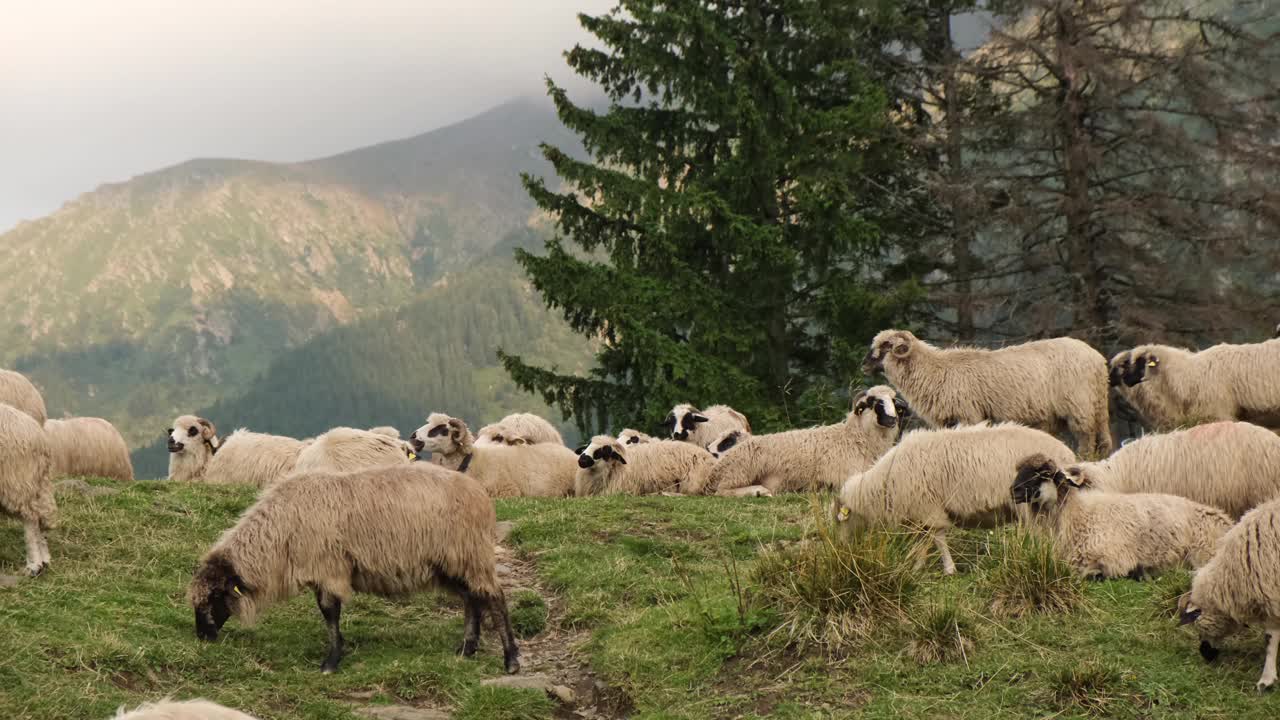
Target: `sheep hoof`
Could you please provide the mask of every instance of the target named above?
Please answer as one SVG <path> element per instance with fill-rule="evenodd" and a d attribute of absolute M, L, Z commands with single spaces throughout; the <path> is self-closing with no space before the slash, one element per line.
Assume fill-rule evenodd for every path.
<path fill-rule="evenodd" d="M 474 642 L 466 642 L 462 643 L 457 650 L 457 654 L 463 657 L 470 657 L 474 655 L 477 650 L 477 644 Z"/>
<path fill-rule="evenodd" d="M 337 665 L 327 663 L 322 665 L 321 672 L 326 675 L 335 674 L 338 670 Z"/>
<path fill-rule="evenodd" d="M 1268 680 L 1264 679 L 1260 680 L 1256 683 L 1256 689 L 1258 693 L 1264 693 L 1270 690 L 1274 686 L 1275 678 Z"/>
<path fill-rule="evenodd" d="M 30 577 L 36 577 L 43 573 L 48 566 L 48 563 L 31 563 L 25 566 Z"/>
<path fill-rule="evenodd" d="M 1199 652 L 1201 656 L 1206 663 L 1210 663 L 1216 660 L 1220 651 L 1207 641 L 1201 641 L 1199 648 Z"/>
<path fill-rule="evenodd" d="M 506 659 L 505 664 L 505 672 L 510 675 L 518 674 L 520 670 L 520 664 L 517 658 L 513 658 Z"/>

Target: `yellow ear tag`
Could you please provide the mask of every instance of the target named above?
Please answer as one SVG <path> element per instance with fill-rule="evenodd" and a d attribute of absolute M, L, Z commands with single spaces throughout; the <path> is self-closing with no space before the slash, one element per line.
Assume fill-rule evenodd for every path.
<path fill-rule="evenodd" d="M 1155 360 L 1150 360 L 1148 364 L 1149 367 L 1153 367 L 1157 365 L 1159 363 Z"/>
<path fill-rule="evenodd" d="M 847 506 L 845 507 L 841 507 L 837 514 L 838 521 L 843 521 L 847 520 L 850 515 L 850 510 Z"/>
<path fill-rule="evenodd" d="M 233 593 L 237 596 L 242 596 L 243 594 L 239 587 L 237 586 L 233 586 Z"/>
<path fill-rule="evenodd" d="M 412 451 L 408 451 L 407 453 L 407 457 L 411 460 L 412 460 L 416 458 L 416 454 Z"/>

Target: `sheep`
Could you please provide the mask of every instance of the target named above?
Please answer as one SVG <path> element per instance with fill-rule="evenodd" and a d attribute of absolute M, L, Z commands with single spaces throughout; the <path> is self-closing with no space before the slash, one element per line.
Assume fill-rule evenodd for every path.
<path fill-rule="evenodd" d="M 723 432 L 711 441 L 706 448 L 714 458 L 719 459 L 739 444 L 744 439 L 752 436 L 740 430 L 728 430 Z"/>
<path fill-rule="evenodd" d="M 657 442 L 657 439 L 647 434 L 635 429 L 627 428 L 618 433 L 617 440 L 624 445 L 628 445 Z"/>
<path fill-rule="evenodd" d="M 1070 430 L 1080 453 L 1085 456 L 1104 456 L 1111 451 L 1108 411 L 1108 365 L 1102 355 L 1081 340 L 1064 337 L 1030 342 L 995 350 L 962 347 L 941 349 L 920 340 L 906 330 L 884 330 L 875 337 L 862 368 L 868 376 L 880 370 L 924 421 L 934 427 L 976 423 L 982 420 L 1016 422 L 1052 433 Z"/>
<path fill-rule="evenodd" d="M 48 418 L 45 402 L 39 390 L 23 375 L 14 371 L 0 369 L 0 403 L 9 405 L 31 416 L 42 427 Z"/>
<path fill-rule="evenodd" d="M 628 447 L 609 435 L 599 435 L 592 438 L 589 444 L 580 450 L 577 460 L 578 469 L 574 484 L 574 494 L 579 497 L 601 494 L 606 495 L 621 494 L 640 495 L 670 492 L 685 494 L 700 494 L 706 488 L 709 475 L 715 462 L 707 451 L 689 443 L 668 441 L 638 444 Z"/>
<path fill-rule="evenodd" d="M 26 544 L 26 570 L 33 577 L 47 570 L 51 560 L 45 533 L 57 525 L 57 509 L 50 476 L 53 468 L 53 457 L 48 438 L 41 427 L 30 415 L 7 404 L 0 404 L 0 512 L 23 521 Z"/>
<path fill-rule="evenodd" d="M 710 486 L 720 495 L 736 495 L 743 489 L 759 486 L 774 494 L 782 492 L 800 492 L 821 488 L 837 489 L 850 475 L 867 469 L 895 443 L 900 425 L 910 413 L 891 387 L 877 385 L 855 397 L 853 408 L 842 423 L 772 434 L 747 436 L 720 458 L 711 473 Z"/>
<path fill-rule="evenodd" d="M 99 477 L 127 481 L 134 481 L 134 473 L 127 444 L 113 425 L 104 419 L 92 417 L 83 417 L 61 420 L 51 419 L 44 422 L 44 430 L 48 438 L 53 458 L 52 478 L 81 477 Z"/>
<path fill-rule="evenodd" d="M 209 458 L 207 470 L 201 480 L 214 484 L 252 484 L 262 489 L 293 473 L 301 452 L 310 445 L 310 441 L 302 441 L 289 437 L 253 432 L 242 427 L 220 442 L 215 455 Z"/>
<path fill-rule="evenodd" d="M 424 425 L 411 435 L 410 442 L 416 452 L 431 451 L 434 463 L 437 457 L 442 466 L 477 478 L 493 498 L 529 496 L 564 497 L 572 494 L 578 456 L 570 449 L 555 443 L 544 442 L 516 447 L 501 445 L 481 445 L 476 443 L 465 422 L 441 413 L 431 413 Z"/>
<path fill-rule="evenodd" d="M 896 524 L 921 525 L 930 532 L 940 553 L 945 574 L 955 574 L 955 566 L 944 535 L 948 529 L 958 525 L 983 525 L 1007 520 L 1016 513 L 1010 491 L 1018 461 L 1037 452 L 1063 465 L 1072 463 L 1076 457 L 1068 447 L 1048 433 L 1013 423 L 983 424 L 940 430 L 917 430 L 909 432 L 866 471 L 853 475 L 845 482 L 833 504 L 834 520 L 841 524 L 856 519 L 847 526 Z"/>
<path fill-rule="evenodd" d="M 493 540 L 496 530 L 495 506 L 475 479 L 428 463 L 363 469 L 352 473 L 300 472 L 268 489 L 205 554 L 190 585 L 187 598 L 194 610 L 196 636 L 213 642 L 227 619 L 233 616 L 250 625 L 259 611 L 311 587 L 328 629 L 329 649 L 321 668 L 324 673 L 337 672 L 344 650 L 339 625 L 341 608 L 356 592 L 387 596 L 407 595 L 437 585 L 461 596 L 465 605 L 464 638 L 459 653 L 468 658 L 476 652 L 483 613 L 493 612 L 503 643 L 506 672 L 519 672 L 518 652 L 496 570 Z"/>
<path fill-rule="evenodd" d="M 1259 692 L 1269 689 L 1275 684 L 1277 676 L 1277 650 L 1280 645 L 1280 500 L 1274 500 L 1251 510 L 1219 541 L 1217 553 L 1193 575 L 1190 591 L 1179 600 L 1180 625 L 1195 624 L 1200 638 L 1200 653 L 1206 661 L 1214 661 L 1219 652 L 1214 644 L 1237 632 L 1243 625 L 1261 625 L 1268 637 L 1263 673 L 1255 685 Z"/>
<path fill-rule="evenodd" d="M 738 430 L 748 433 L 752 431 L 746 416 L 728 406 L 718 404 L 701 411 L 689 404 L 681 404 L 674 407 L 663 422 L 663 426 L 668 428 L 672 439 L 691 443 L 703 448 L 715 438 L 728 430 Z"/>
<path fill-rule="evenodd" d="M 1102 490 L 1121 493 L 1162 493 L 1176 495 L 1217 508 L 1237 518 L 1252 508 L 1280 495 L 1280 436 L 1256 425 L 1240 422 L 1218 422 L 1169 433 L 1147 435 L 1126 444 L 1105 460 L 1074 465 L 1064 470 L 1070 478 Z"/>
<path fill-rule="evenodd" d="M 391 426 L 379 426 L 368 429 L 368 432 L 376 434 L 386 435 L 387 436 L 398 439 L 401 437 L 400 431 L 396 428 Z"/>
<path fill-rule="evenodd" d="M 389 465 L 405 465 L 411 462 L 404 443 L 398 439 L 384 435 L 347 427 L 337 427 L 321 435 L 299 452 L 294 472 L 309 471 L 349 472 L 361 469 Z"/>
<path fill-rule="evenodd" d="M 516 444 L 508 441 L 507 435 L 521 438 L 525 444 L 551 443 L 563 446 L 564 442 L 560 433 L 549 421 L 530 413 L 514 413 L 506 416 L 496 423 L 482 427 L 476 437 L 476 444 Z"/>
<path fill-rule="evenodd" d="M 1149 424 L 1159 429 L 1168 429 L 1192 423 L 1220 420 L 1244 420 L 1280 429 L 1280 340 L 1273 339 L 1261 343 L 1245 344 L 1219 344 L 1198 352 L 1164 345 L 1141 345 L 1131 350 L 1132 364 L 1123 377 L 1131 402 Z"/>
<path fill-rule="evenodd" d="M 215 456 L 220 443 L 215 425 L 209 420 L 192 415 L 183 415 L 175 419 L 171 427 L 166 431 L 169 456 L 169 480 L 190 482 L 203 480 L 210 461 Z"/>
<path fill-rule="evenodd" d="M 1037 515 L 1048 517 L 1053 528 L 1057 553 L 1083 576 L 1102 578 L 1128 577 L 1139 580 L 1145 571 L 1155 571 L 1183 565 L 1199 567 L 1212 557 L 1218 539 L 1231 528 L 1234 520 L 1220 510 L 1173 495 L 1148 493 L 1124 494 L 1086 489 L 1090 486 L 1068 477 L 1052 459 L 1038 454 L 1022 459 L 1011 491 L 1015 504 L 1029 504 Z"/>
<path fill-rule="evenodd" d="M 254 717 L 212 702 L 201 699 L 182 701 L 173 701 L 168 699 L 158 702 L 144 704 L 127 713 L 123 707 L 119 708 L 113 720 L 257 720 Z"/>

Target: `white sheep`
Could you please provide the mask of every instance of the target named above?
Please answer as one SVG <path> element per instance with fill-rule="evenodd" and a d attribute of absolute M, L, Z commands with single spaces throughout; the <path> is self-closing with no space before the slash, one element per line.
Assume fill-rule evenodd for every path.
<path fill-rule="evenodd" d="M 1270 689 L 1277 680 L 1277 650 L 1280 646 L 1280 499 L 1263 504 L 1247 513 L 1219 542 L 1216 554 L 1194 574 L 1190 591 L 1179 600 L 1180 624 L 1195 624 L 1201 638 L 1200 653 L 1206 661 L 1213 661 L 1219 652 L 1214 643 L 1224 639 L 1247 625 L 1261 626 L 1268 637 L 1263 673 L 1256 684 L 1258 691 Z"/>
<path fill-rule="evenodd" d="M 216 426 L 209 420 L 192 415 L 183 415 L 175 419 L 172 425 L 166 432 L 169 457 L 169 469 L 168 478 L 173 481 L 202 481 L 207 471 L 209 463 L 217 451 L 219 444 Z"/>
<path fill-rule="evenodd" d="M 127 713 L 122 706 L 112 720 L 256 720 L 254 717 L 212 702 L 201 699 L 182 701 L 173 701 L 168 699 L 158 702 L 144 704 Z"/>
<path fill-rule="evenodd" d="M 506 672 L 519 670 L 518 655 L 501 586 L 497 578 L 493 542 L 497 524 L 493 503 L 475 480 L 425 462 L 410 465 L 378 467 L 346 474 L 301 472 L 269 488 L 212 547 L 201 561 L 187 594 L 194 611 L 197 637 L 213 642 L 227 619 L 235 615 L 248 625 L 265 606 L 286 600 L 310 587 L 329 630 L 329 651 L 321 670 L 336 673 L 343 654 L 343 639 L 339 629 L 340 611 L 356 592 L 397 597 L 438 586 L 462 596 L 465 608 L 463 657 L 476 652 L 483 613 L 492 612 L 503 641 Z"/>
<path fill-rule="evenodd" d="M 1084 341 L 1063 337 L 1025 343 L 995 350 L 961 347 L 942 349 L 920 340 L 906 330 L 885 330 L 875 337 L 864 363 L 864 372 L 869 375 L 880 370 L 920 417 L 934 428 L 976 423 L 983 420 L 1015 422 L 1053 433 L 1069 430 L 1083 456 L 1107 455 L 1112 445 L 1109 427 L 1108 361 Z"/>
<path fill-rule="evenodd" d="M 1160 429 L 1168 429 L 1192 423 L 1220 420 L 1244 420 L 1280 429 L 1280 338 L 1260 343 L 1246 344 L 1219 344 L 1198 352 L 1162 345 L 1142 345 L 1130 350 L 1131 365 L 1124 377 L 1129 400 L 1148 424 Z"/>
<path fill-rule="evenodd" d="M 134 473 L 127 444 L 115 427 L 105 419 L 90 417 L 81 417 L 60 420 L 51 419 L 44 422 L 44 430 L 48 438 L 53 458 L 53 478 L 84 477 L 96 477 L 128 481 L 134 480 Z"/>
<path fill-rule="evenodd" d="M 670 430 L 670 438 L 677 440 L 692 443 L 702 448 L 727 430 L 738 430 L 748 433 L 752 431 L 746 416 L 726 405 L 714 405 L 702 411 L 689 404 L 682 404 L 674 407 L 662 424 Z"/>
<path fill-rule="evenodd" d="M 1102 578 L 1128 577 L 1139 580 L 1144 572 L 1162 570 L 1180 566 L 1199 567 L 1212 558 L 1218 539 L 1232 527 L 1234 521 L 1222 511 L 1175 495 L 1147 493 L 1125 494 L 1093 490 L 1066 475 L 1054 460 L 1038 454 L 1023 459 L 1012 487 L 1014 503 L 1031 505 L 1038 516 L 1047 517 L 1053 528 L 1056 552 L 1083 576 Z"/>
<path fill-rule="evenodd" d="M 389 465 L 406 465 L 411 462 L 404 442 L 385 435 L 347 427 L 336 427 L 321 435 L 300 451 L 294 468 L 294 472 L 311 471 L 348 472 L 361 469 Z"/>
<path fill-rule="evenodd" d="M 1165 434 L 1149 434 L 1126 444 L 1105 460 L 1074 465 L 1065 469 L 1067 476 L 1101 490 L 1124 493 L 1162 493 L 1176 495 L 1218 508 L 1235 517 L 1280 494 L 1280 436 L 1256 425 L 1240 422 L 1218 422 Z"/>
<path fill-rule="evenodd" d="M 48 418 L 45 402 L 39 390 L 23 375 L 14 371 L 0 369 L 0 403 L 6 404 L 26 413 L 42 426 Z"/>
<path fill-rule="evenodd" d="M 577 461 L 578 469 L 574 485 L 574 494 L 579 497 L 616 494 L 641 495 L 662 493 L 701 494 L 707 485 L 708 477 L 715 462 L 708 452 L 689 443 L 670 441 L 647 443 L 625 446 L 616 439 L 607 435 L 600 435 L 592 438 L 589 444 L 580 450 Z"/>
<path fill-rule="evenodd" d="M 953 574 L 956 569 L 944 536 L 952 526 L 985 525 L 1006 521 L 1016 514 L 1010 490 L 1019 460 L 1038 453 L 1064 465 L 1075 462 L 1075 454 L 1060 441 L 1044 432 L 1012 423 L 980 424 L 949 429 L 912 431 L 864 472 L 852 475 L 843 486 L 833 506 L 834 519 L 851 527 L 871 525 L 914 525 L 929 529 L 941 555 L 944 573 Z"/>
<path fill-rule="evenodd" d="M 23 521 L 26 544 L 26 569 L 33 577 L 48 568 L 51 559 L 45 532 L 56 526 L 57 510 L 50 477 L 53 465 L 52 454 L 46 434 L 30 415 L 6 404 L 0 404 L 0 512 Z"/>
<path fill-rule="evenodd" d="M 617 436 L 618 441 L 624 445 L 628 445 L 657 442 L 657 439 L 641 431 L 630 428 L 625 428 Z"/>
<path fill-rule="evenodd" d="M 514 445 L 517 437 L 523 444 L 551 443 L 564 446 L 564 442 L 560 433 L 550 422 L 534 414 L 528 413 L 514 413 L 506 416 L 496 423 L 482 427 L 476 436 L 476 444 Z"/>
<path fill-rule="evenodd" d="M 478 445 L 464 421 L 439 413 L 431 413 L 424 425 L 411 435 L 410 442 L 416 452 L 430 451 L 434 462 L 438 461 L 444 467 L 475 477 L 493 498 L 530 496 L 563 497 L 572 494 L 578 456 L 570 449 L 555 443 L 539 443 L 517 446 L 495 445 Z"/>
<path fill-rule="evenodd" d="M 735 495 L 748 488 L 763 486 L 770 494 L 839 488 L 849 476 L 867 469 L 893 445 L 909 412 L 891 387 L 877 386 L 856 396 L 852 410 L 841 423 L 773 434 L 747 436 L 739 440 L 732 450 L 721 457 L 711 472 L 710 487 L 720 495 Z"/>

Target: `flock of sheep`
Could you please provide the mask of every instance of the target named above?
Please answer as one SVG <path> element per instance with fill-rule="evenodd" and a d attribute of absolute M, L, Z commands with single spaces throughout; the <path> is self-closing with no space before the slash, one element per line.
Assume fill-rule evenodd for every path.
<path fill-rule="evenodd" d="M 753 496 L 820 490 L 833 491 L 832 520 L 842 528 L 915 525 L 931 532 L 947 575 L 957 570 L 945 537 L 949 528 L 1019 520 L 1053 533 L 1060 556 L 1086 577 L 1134 577 L 1176 566 L 1196 568 L 1192 589 L 1180 601 L 1181 622 L 1197 624 L 1206 660 L 1217 654 L 1213 644 L 1246 624 L 1265 628 L 1269 642 L 1259 690 L 1274 685 L 1280 629 L 1280 434 L 1280 339 L 1192 351 L 1158 345 L 1142 345 L 1107 360 L 1087 344 L 1071 338 L 1041 340 L 995 350 L 934 347 L 906 331 L 888 330 L 875 336 L 863 367 L 866 374 L 882 373 L 888 383 L 858 393 L 844 422 L 756 436 L 745 416 L 726 406 L 672 408 L 661 439 L 628 428 L 571 451 L 551 423 L 531 414 L 513 414 L 473 434 L 463 420 L 435 412 L 405 441 L 394 428 L 340 428 L 303 440 L 239 430 L 223 439 L 208 419 L 182 415 L 167 432 L 171 481 L 253 484 L 264 491 L 203 557 L 188 592 L 198 637 L 212 641 L 231 616 L 247 622 L 267 606 L 311 589 L 329 632 L 329 650 L 321 670 L 335 672 L 343 656 L 340 610 L 355 592 L 394 596 L 440 586 L 461 596 L 466 611 L 461 655 L 476 652 L 483 614 L 494 614 L 508 673 L 519 671 L 519 659 L 494 561 L 495 497 L 642 494 Z M 99 419 L 46 420 L 40 393 L 19 374 L 0 370 L 0 510 L 25 522 L 29 573 L 36 576 L 50 565 L 46 533 L 57 517 L 50 479 L 78 475 L 133 479 L 126 446 L 113 427 Z M 1158 433 L 1130 441 L 1113 453 L 1109 419 L 1113 402 L 1128 404 Z M 913 414 L 930 427 L 903 433 Z M 1070 434 L 1074 451 L 1056 436 Z"/>

